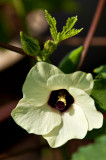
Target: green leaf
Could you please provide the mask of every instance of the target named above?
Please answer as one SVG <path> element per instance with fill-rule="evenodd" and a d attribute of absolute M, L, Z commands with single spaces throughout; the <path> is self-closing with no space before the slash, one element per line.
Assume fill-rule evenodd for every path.
<path fill-rule="evenodd" d="M 96 103 L 97 108 L 104 112 L 106 112 L 106 65 L 101 65 L 101 66 L 95 69 L 94 70 L 95 74 L 96 72 L 97 74 L 96 78 L 94 82 L 94 87 L 92 92 L 91 95 L 94 99 Z"/>
<path fill-rule="evenodd" d="M 62 61 L 60 62 L 59 67 L 64 73 L 69 73 L 74 72 L 77 68 L 80 61 L 82 50 L 83 52 L 83 46 L 81 46 L 76 49 L 72 51 L 67 55 L 66 55 Z"/>
<path fill-rule="evenodd" d="M 50 31 L 52 36 L 55 42 L 57 39 L 57 33 L 58 35 L 56 25 L 56 21 L 54 17 L 52 19 L 52 17 L 48 12 L 46 9 L 45 12 L 47 21 L 50 26 Z"/>
<path fill-rule="evenodd" d="M 77 153 L 73 154 L 72 159 L 73 160 L 97 160 L 95 159 L 100 160 L 106 160 L 106 135 L 102 136 L 97 139 L 96 140 L 94 144 L 89 144 L 91 145 L 85 146 L 80 148 Z"/>
<path fill-rule="evenodd" d="M 67 25 L 63 27 L 63 32 L 62 30 L 61 35 L 65 34 L 72 29 L 78 19 L 77 20 L 77 16 L 69 18 L 68 17 L 66 24 Z"/>
<path fill-rule="evenodd" d="M 79 29 L 74 29 L 70 30 L 67 34 L 65 34 L 61 37 L 61 41 L 71 37 L 78 34 L 78 33 L 82 31 L 83 28 Z"/>
<path fill-rule="evenodd" d="M 69 18 L 68 17 L 66 24 L 67 25 L 63 27 L 63 32 L 62 30 L 61 35 L 65 34 L 72 29 L 75 24 L 76 23 L 78 19 L 77 20 L 77 16 Z"/>
<path fill-rule="evenodd" d="M 106 79 L 106 72 L 104 73 L 100 73 L 99 76 L 104 77 L 102 78 Z"/>
<path fill-rule="evenodd" d="M 104 73 L 105 72 L 106 74 L 106 65 L 101 65 L 101 66 L 95 69 L 94 68 L 94 72 L 98 74 L 99 73 Z"/>
<path fill-rule="evenodd" d="M 67 19 L 66 26 L 63 27 L 63 31 L 60 33 L 61 32 L 57 32 L 56 23 L 56 21 L 54 17 L 52 19 L 52 17 L 48 12 L 46 9 L 45 12 L 47 21 L 50 26 L 50 31 L 53 38 L 55 42 L 59 43 L 61 41 L 71 37 L 79 33 L 80 31 L 81 33 L 82 28 L 80 29 L 74 29 L 73 27 L 75 24 L 77 20 L 77 16 L 73 17 Z"/>
<path fill-rule="evenodd" d="M 95 73 L 99 74 L 97 75 L 104 78 L 105 80 L 106 78 L 106 65 L 101 65 L 101 66 L 95 69 L 94 68 L 94 73 Z"/>
<path fill-rule="evenodd" d="M 81 33 L 82 28 L 80 29 L 74 29 L 73 27 L 75 24 L 77 20 L 77 16 L 69 18 L 68 17 L 66 24 L 67 25 L 63 27 L 63 31 L 61 33 L 61 40 L 63 40 L 71 37 L 79 33 L 80 31 Z M 73 28 L 73 29 L 72 30 L 72 28 Z"/>
<path fill-rule="evenodd" d="M 104 120 L 103 125 L 100 129 L 94 129 L 91 131 L 87 132 L 87 134 L 85 138 L 86 139 L 94 139 L 100 136 L 101 135 L 106 134 L 106 120 Z"/>
<path fill-rule="evenodd" d="M 40 50 L 40 48 L 38 40 L 35 39 L 35 38 L 27 36 L 27 35 L 22 32 L 20 32 L 21 40 L 22 47 L 25 52 L 29 55 L 33 56 L 37 56 L 39 54 Z"/>
<path fill-rule="evenodd" d="M 97 77 L 94 81 L 94 87 L 92 91 L 91 96 L 92 96 L 99 107 L 101 109 L 105 112 L 106 112 L 106 79 L 102 77 Z"/>

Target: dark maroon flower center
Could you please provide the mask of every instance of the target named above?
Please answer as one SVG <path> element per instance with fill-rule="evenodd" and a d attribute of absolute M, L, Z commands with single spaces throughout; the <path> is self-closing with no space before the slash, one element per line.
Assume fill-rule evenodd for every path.
<path fill-rule="evenodd" d="M 67 110 L 74 102 L 74 98 L 70 95 L 68 91 L 64 89 L 59 89 L 61 90 L 56 90 L 52 91 L 49 98 L 48 103 L 52 108 L 55 108 L 62 112 Z"/>
<path fill-rule="evenodd" d="M 62 110 L 64 110 L 66 105 L 65 104 L 63 101 L 57 101 L 55 105 L 56 108 L 61 111 Z"/>

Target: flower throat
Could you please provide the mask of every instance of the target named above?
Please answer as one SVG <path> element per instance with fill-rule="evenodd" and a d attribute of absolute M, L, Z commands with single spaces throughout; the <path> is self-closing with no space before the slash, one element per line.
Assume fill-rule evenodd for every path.
<path fill-rule="evenodd" d="M 52 108 L 55 108 L 62 112 L 67 110 L 71 105 L 72 104 L 74 103 L 74 98 L 69 94 L 67 90 L 63 89 L 59 89 L 61 90 L 56 90 L 52 91 L 49 98 L 48 103 Z"/>

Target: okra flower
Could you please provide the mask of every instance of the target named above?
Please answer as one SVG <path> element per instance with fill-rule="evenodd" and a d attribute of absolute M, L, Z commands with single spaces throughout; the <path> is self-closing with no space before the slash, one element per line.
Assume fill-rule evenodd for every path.
<path fill-rule="evenodd" d="M 87 74 L 83 72 L 79 71 L 75 72 L 71 74 L 65 74 L 55 66 L 44 62 L 38 62 L 30 71 L 27 77 L 23 86 L 23 98 L 19 102 L 16 108 L 12 112 L 12 116 L 16 123 L 26 130 L 30 133 L 41 135 L 46 139 L 51 147 L 55 148 L 60 146 L 64 144 L 69 140 L 74 139 L 81 139 L 85 137 L 88 131 L 92 130 L 94 128 L 100 128 L 103 123 L 103 117 L 101 113 L 97 111 L 95 106 L 94 101 L 90 96 L 93 86 L 93 79 L 91 73 Z"/>

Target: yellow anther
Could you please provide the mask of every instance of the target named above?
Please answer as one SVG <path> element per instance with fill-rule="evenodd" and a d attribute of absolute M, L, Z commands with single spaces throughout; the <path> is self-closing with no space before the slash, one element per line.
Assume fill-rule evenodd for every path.
<path fill-rule="evenodd" d="M 61 90 L 58 94 L 58 98 L 57 102 L 60 101 L 64 102 L 65 106 L 66 106 L 66 94 L 62 91 Z"/>

